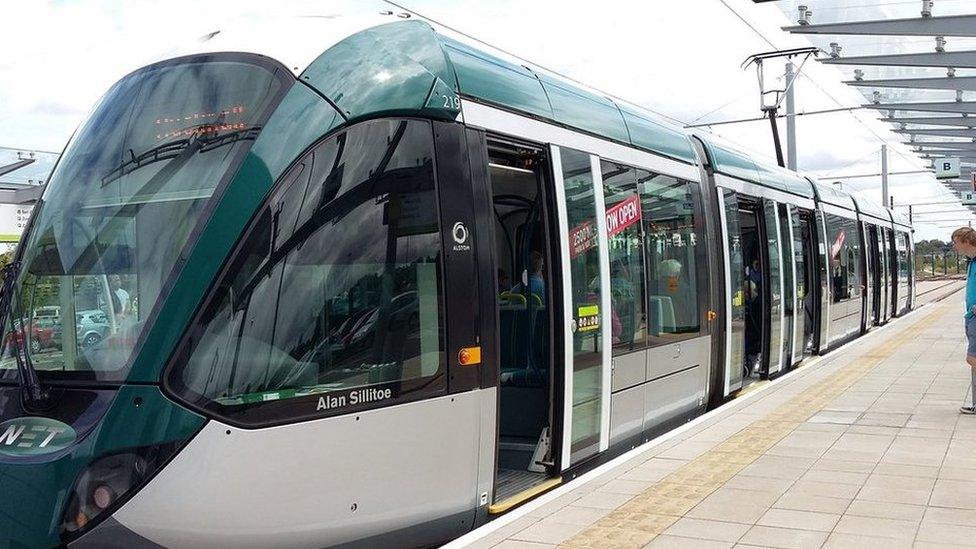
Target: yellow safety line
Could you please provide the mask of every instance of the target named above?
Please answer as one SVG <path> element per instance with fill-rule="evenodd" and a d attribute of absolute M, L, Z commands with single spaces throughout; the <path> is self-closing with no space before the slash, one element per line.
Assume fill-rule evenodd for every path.
<path fill-rule="evenodd" d="M 734 394 L 733 399 L 740 398 L 761 387 L 770 383 L 770 379 L 764 379 L 752 383 L 745 388 L 738 391 Z"/>
<path fill-rule="evenodd" d="M 790 433 L 797 427 L 822 409 L 900 348 L 902 343 L 885 341 L 870 349 L 825 380 L 807 389 L 776 410 L 761 418 L 653 485 L 575 536 L 561 544 L 560 548 L 587 549 L 641 548 L 647 544 Z M 908 326 L 899 338 L 899 342 L 913 341 L 949 304 L 937 307 L 932 313 Z"/>
<path fill-rule="evenodd" d="M 489 506 L 488 510 L 489 514 L 497 514 L 505 512 L 518 505 L 558 486 L 562 483 L 562 476 L 549 479 L 541 483 L 516 494 L 500 502 L 495 503 Z"/>

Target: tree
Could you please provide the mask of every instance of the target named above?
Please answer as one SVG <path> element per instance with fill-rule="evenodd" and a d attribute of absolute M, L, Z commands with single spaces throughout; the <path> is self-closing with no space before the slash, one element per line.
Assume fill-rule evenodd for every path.
<path fill-rule="evenodd" d="M 4 269 L 12 260 L 13 254 L 12 250 L 1 254 L 0 255 L 0 270 Z"/>

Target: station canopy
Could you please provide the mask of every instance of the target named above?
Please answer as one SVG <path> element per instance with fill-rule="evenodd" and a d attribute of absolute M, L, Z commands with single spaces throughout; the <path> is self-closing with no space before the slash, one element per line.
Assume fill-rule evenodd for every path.
<path fill-rule="evenodd" d="M 835 66 L 845 74 L 845 83 L 857 88 L 865 97 L 864 108 L 877 111 L 928 166 L 933 166 L 942 158 L 960 158 L 959 178 L 941 180 L 942 184 L 956 193 L 973 189 L 972 174 L 976 169 L 976 16 L 973 2 L 941 1 L 930 2 L 914 1 L 865 2 L 861 0 L 792 0 L 776 4 L 795 25 L 783 29 L 791 33 L 806 35 L 812 43 L 830 55 L 821 56 L 820 62 Z M 799 6 L 806 6 L 810 14 L 804 16 Z"/>

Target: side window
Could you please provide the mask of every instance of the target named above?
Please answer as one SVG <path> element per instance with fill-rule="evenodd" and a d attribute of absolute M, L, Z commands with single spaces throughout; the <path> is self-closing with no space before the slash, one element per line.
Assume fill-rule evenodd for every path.
<path fill-rule="evenodd" d="M 258 425 L 348 412 L 439 392 L 446 390 L 440 242 L 434 176 L 432 131 L 428 122 L 381 120 L 356 125 L 318 145 L 284 175 L 254 221 L 177 353 L 176 367 L 167 375 L 170 388 L 197 406 L 237 422 Z"/>
<path fill-rule="evenodd" d="M 646 344 L 646 291 L 644 275 L 643 240 L 640 198 L 637 191 L 636 169 L 607 161 L 601 161 L 601 167 L 605 199 L 609 250 L 613 354 L 617 355 L 644 348 Z"/>
<path fill-rule="evenodd" d="M 696 218 L 696 205 L 699 200 L 699 189 L 695 184 L 668 176 L 637 170 L 638 190 L 641 202 L 643 228 L 645 235 L 647 295 L 647 331 L 652 345 L 663 344 L 675 340 L 674 334 L 696 334 L 700 332 L 698 268 L 699 247 L 703 242 L 699 227 L 701 220 Z"/>
<path fill-rule="evenodd" d="M 909 246 L 909 235 L 906 233 L 899 233 L 898 236 L 899 244 L 898 251 L 899 263 L 900 277 L 904 279 L 907 283 L 910 277 L 910 266 L 908 254 Z"/>
<path fill-rule="evenodd" d="M 831 280 L 833 296 L 833 301 L 837 302 L 860 296 L 860 276 L 858 269 L 860 248 L 858 242 L 856 221 L 830 214 L 826 214 L 826 218 L 830 258 Z"/>

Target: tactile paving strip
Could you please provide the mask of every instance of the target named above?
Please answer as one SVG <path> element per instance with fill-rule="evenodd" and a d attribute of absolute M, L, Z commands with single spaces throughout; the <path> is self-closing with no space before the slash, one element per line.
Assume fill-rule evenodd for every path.
<path fill-rule="evenodd" d="M 870 349 L 827 379 L 807 389 L 776 410 L 759 419 L 634 497 L 620 507 L 559 546 L 568 549 L 618 549 L 643 547 L 734 476 L 828 404 L 883 361 L 896 353 L 900 345 L 885 342 Z M 900 337 L 901 341 L 909 341 L 922 332 L 948 305 L 939 305 L 936 310 L 907 327 Z"/>

